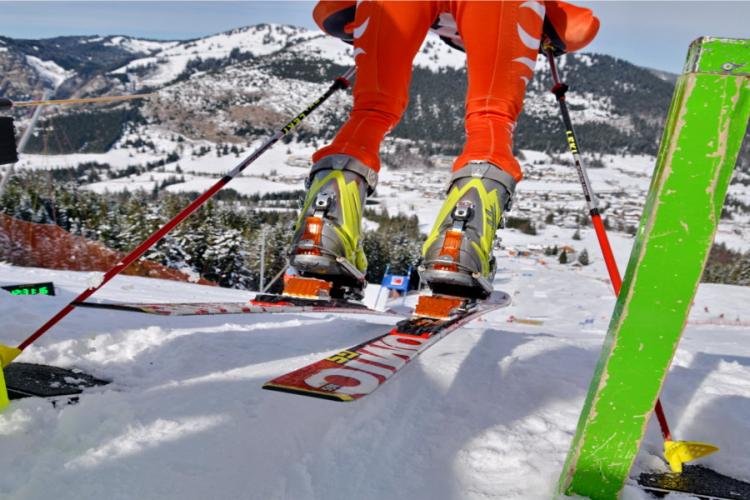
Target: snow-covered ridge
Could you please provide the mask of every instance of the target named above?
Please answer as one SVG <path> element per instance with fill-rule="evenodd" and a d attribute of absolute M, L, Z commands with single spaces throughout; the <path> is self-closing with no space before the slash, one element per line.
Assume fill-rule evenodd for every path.
<path fill-rule="evenodd" d="M 65 70 L 53 61 L 44 61 L 37 57 L 29 55 L 27 55 L 26 59 L 28 63 L 35 71 L 40 79 L 53 88 L 57 88 L 67 79 L 75 75 L 74 71 Z"/>
<path fill-rule="evenodd" d="M 123 36 L 114 36 L 107 39 L 104 43 L 105 46 L 118 47 L 136 54 L 149 54 L 165 50 L 173 47 L 179 44 L 179 41 L 161 41 L 141 39 Z M 98 41 L 102 40 L 101 37 Z"/>
<path fill-rule="evenodd" d="M 191 60 L 202 59 L 225 59 L 235 51 L 255 56 L 263 56 L 280 50 L 291 43 L 305 40 L 320 35 L 308 30 L 291 26 L 272 24 L 263 24 L 236 29 L 200 39 L 176 43 L 157 52 L 150 56 L 137 59 L 111 72 L 115 74 L 121 74 L 145 69 L 146 75 L 138 78 L 143 85 L 156 86 L 163 85 L 175 79 L 184 71 Z"/>
<path fill-rule="evenodd" d="M 181 74 L 191 60 L 202 59 L 219 59 L 226 58 L 234 51 L 255 56 L 263 56 L 286 49 L 295 54 L 344 65 L 353 65 L 351 46 L 317 31 L 287 25 L 271 24 L 262 24 L 237 29 L 195 40 L 174 43 L 166 46 L 149 45 L 144 40 L 131 40 L 127 42 L 132 46 L 141 49 L 148 49 L 150 55 L 130 62 L 126 65 L 113 71 L 113 75 L 131 72 L 144 72 L 146 76 L 138 77 L 142 85 L 155 86 L 167 84 Z M 465 55 L 443 43 L 436 35 L 430 33 L 425 43 L 416 56 L 414 65 L 434 70 L 445 67 L 460 68 L 465 66 Z M 126 43 L 117 39 L 117 43 Z M 106 43 L 113 44 L 114 40 Z"/>

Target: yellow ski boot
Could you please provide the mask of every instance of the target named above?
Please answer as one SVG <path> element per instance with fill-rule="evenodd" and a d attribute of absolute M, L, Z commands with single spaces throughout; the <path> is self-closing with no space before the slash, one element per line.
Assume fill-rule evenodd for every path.
<path fill-rule="evenodd" d="M 496 231 L 501 226 L 503 211 L 509 209 L 516 182 L 511 175 L 487 162 L 471 162 L 452 175 L 446 198 L 431 233 L 423 246 L 421 263 L 419 269 L 421 277 L 434 293 L 480 299 L 488 297 L 493 291 L 492 281 L 495 273 L 495 260 L 492 254 Z"/>
<path fill-rule="evenodd" d="M 314 164 L 307 184 L 308 190 L 305 201 L 295 228 L 295 233 L 290 250 L 290 265 L 303 277 L 322 279 L 332 284 L 331 297 L 359 300 L 363 295 L 367 262 L 362 247 L 361 223 L 366 197 L 373 192 L 377 183 L 377 173 L 352 156 L 338 154 L 325 157 Z"/>

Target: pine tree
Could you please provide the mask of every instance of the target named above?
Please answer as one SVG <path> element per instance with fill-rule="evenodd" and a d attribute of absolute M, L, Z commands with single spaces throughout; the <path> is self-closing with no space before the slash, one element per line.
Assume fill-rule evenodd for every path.
<path fill-rule="evenodd" d="M 568 262 L 568 258 L 567 253 L 564 249 L 560 254 L 558 260 L 560 264 L 567 264 Z"/>
<path fill-rule="evenodd" d="M 589 255 L 586 249 L 583 249 L 581 253 L 579 254 L 578 261 L 581 265 L 586 266 L 590 265 Z"/>

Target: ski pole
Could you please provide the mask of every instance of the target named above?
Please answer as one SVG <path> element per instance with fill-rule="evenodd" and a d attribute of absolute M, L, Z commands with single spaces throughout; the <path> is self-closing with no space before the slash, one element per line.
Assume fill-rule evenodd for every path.
<path fill-rule="evenodd" d="M 3 366 L 7 366 L 18 354 L 35 341 L 66 316 L 74 309 L 77 302 L 83 302 L 140 257 L 151 247 L 244 170 L 279 140 L 290 132 L 310 114 L 337 91 L 348 88 L 356 70 L 353 66 L 341 76 L 335 79 L 327 91 L 283 127 L 276 132 L 244 160 L 142 243 L 108 271 L 104 275 L 99 283 L 93 284 L 74 299 L 19 345 L 16 349 L 0 346 L 0 356 Z M 14 355 L 10 360 L 6 358 L 10 350 Z M 2 356 L 4 350 L 6 355 Z"/>
<path fill-rule="evenodd" d="M 289 267 L 289 262 L 287 261 L 285 265 L 282 268 L 270 281 L 266 286 L 260 289 L 260 292 L 263 293 L 267 292 L 278 280 L 278 279 L 282 277 Z"/>
<path fill-rule="evenodd" d="M 563 120 L 568 146 L 574 158 L 575 167 L 580 181 L 590 214 L 615 294 L 618 297 L 623 283 L 600 213 L 597 199 L 586 170 L 581 159 L 579 146 L 568 110 L 565 98 L 566 93 L 569 87 L 560 80 L 559 73 L 552 49 L 546 46 L 544 51 L 549 63 L 553 84 L 551 91 L 557 98 Z M 656 400 L 655 411 L 664 440 L 671 441 L 671 433 L 660 399 Z"/>

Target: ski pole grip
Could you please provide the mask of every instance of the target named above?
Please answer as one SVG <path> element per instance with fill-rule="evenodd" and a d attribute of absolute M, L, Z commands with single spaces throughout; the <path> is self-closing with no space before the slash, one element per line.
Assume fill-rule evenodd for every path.
<path fill-rule="evenodd" d="M 351 80 L 356 73 L 356 66 L 352 66 L 344 74 L 335 79 L 335 83 L 336 89 L 345 90 L 351 86 Z"/>
<path fill-rule="evenodd" d="M 343 77 L 337 77 L 335 81 L 335 88 L 338 90 L 344 90 L 350 87 L 351 83 L 348 80 Z"/>
<path fill-rule="evenodd" d="M 558 82 L 554 84 L 550 91 L 559 99 L 564 99 L 569 87 L 567 84 Z"/>
<path fill-rule="evenodd" d="M 0 98 L 0 110 L 3 111 L 11 109 L 13 106 L 13 101 L 7 98 Z"/>

